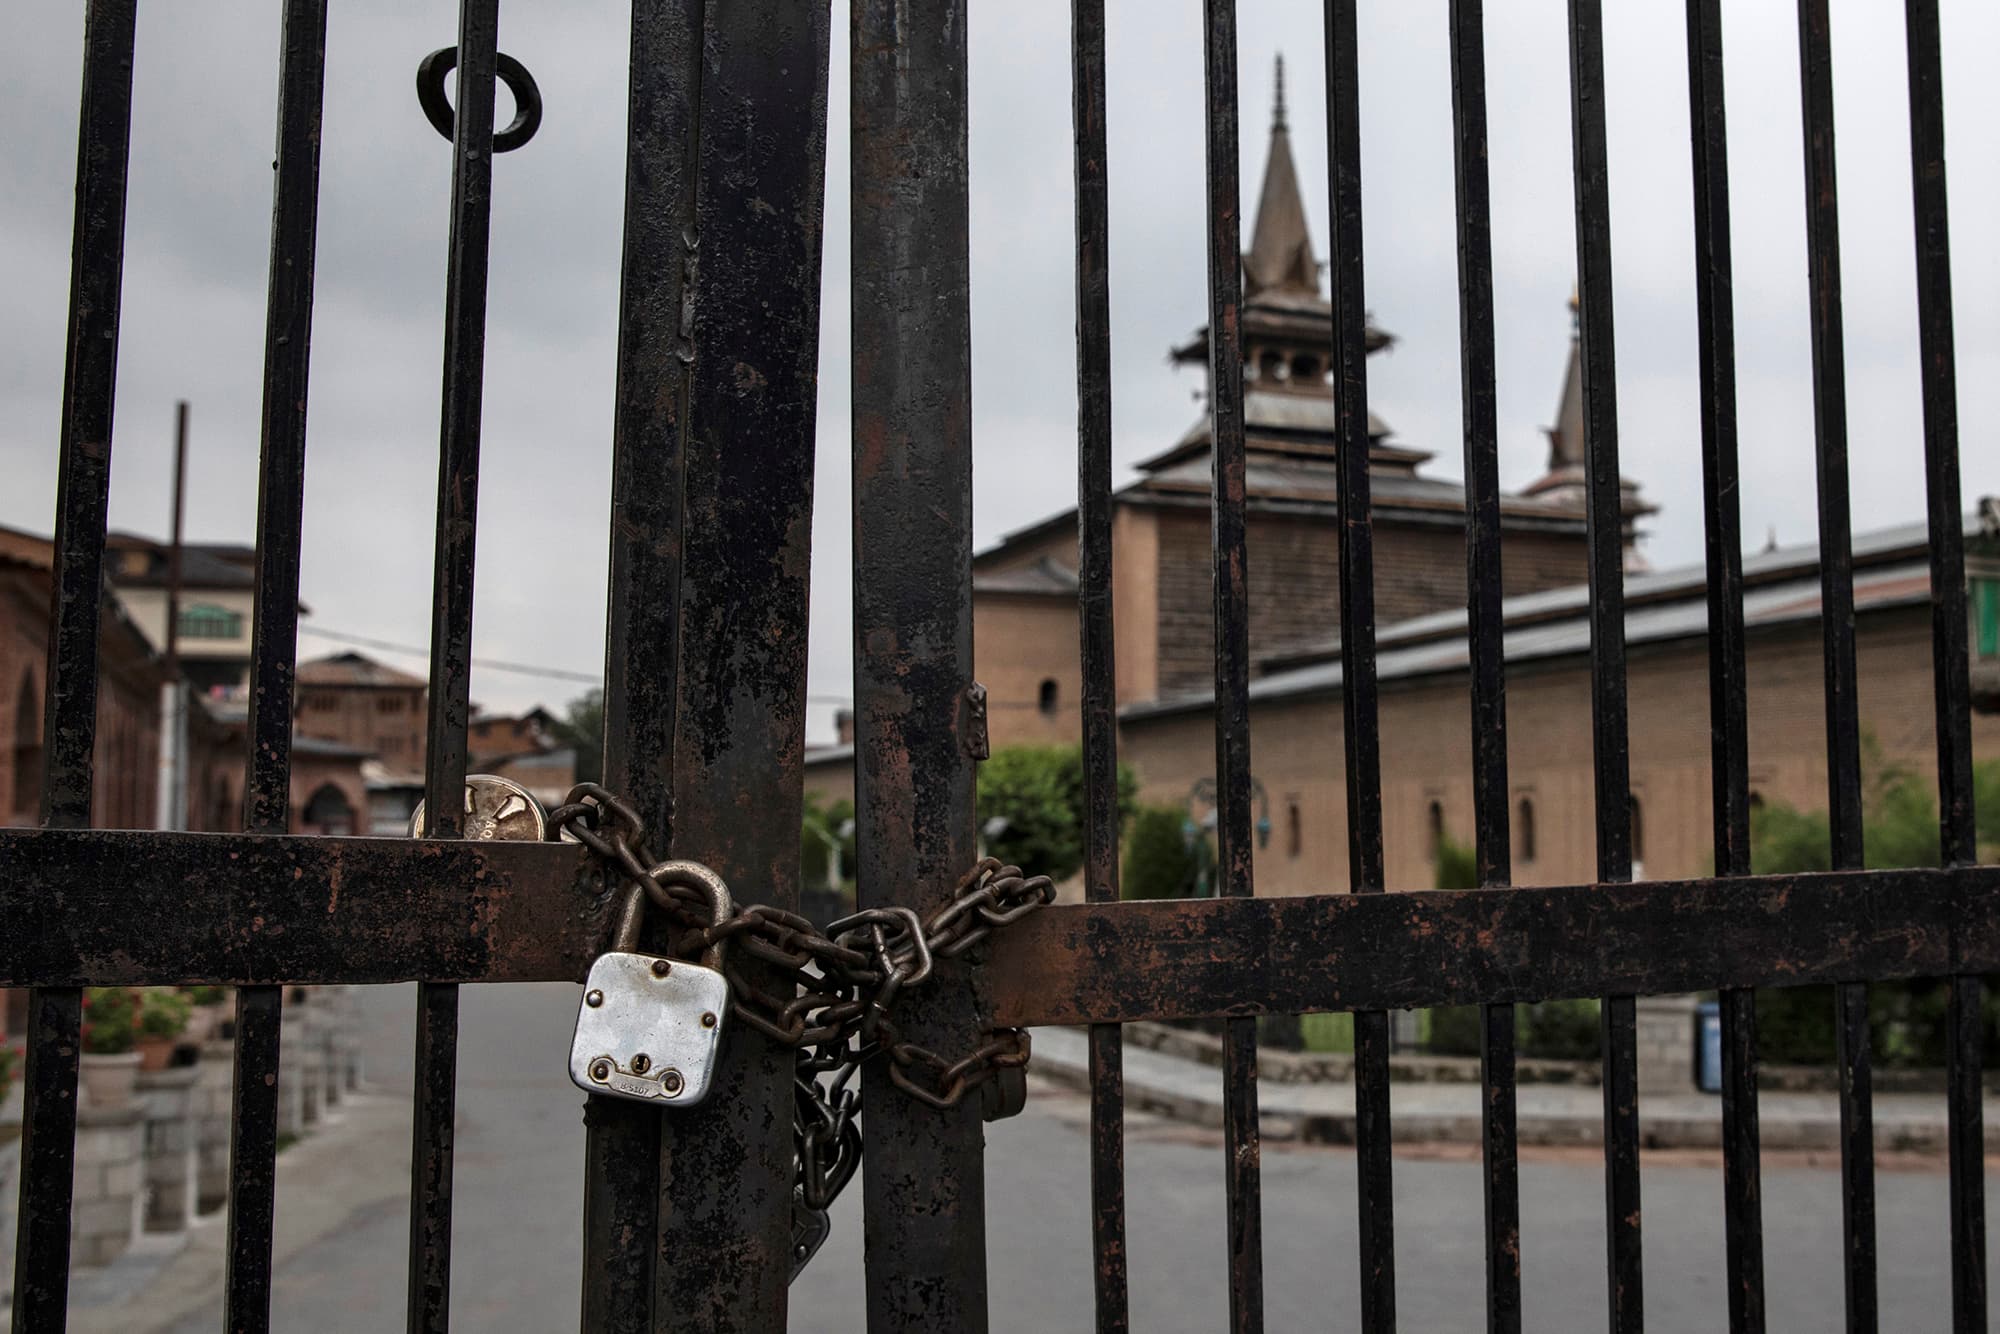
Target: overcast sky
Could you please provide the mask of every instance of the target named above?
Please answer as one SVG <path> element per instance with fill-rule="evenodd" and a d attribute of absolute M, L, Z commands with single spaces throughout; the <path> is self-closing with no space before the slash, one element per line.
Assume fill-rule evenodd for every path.
<path fill-rule="evenodd" d="M 475 653 L 594 676 L 601 668 L 628 7 L 589 0 L 508 0 L 500 45 L 536 73 L 547 115 L 533 144 L 496 162 Z M 418 59 L 455 38 L 455 6 L 442 0 L 331 0 L 303 581 L 311 626 L 407 644 L 428 642 L 450 153 L 419 112 L 411 84 Z M 111 510 L 114 527 L 165 533 L 174 399 L 193 401 L 190 537 L 252 541 L 280 8 L 269 0 L 182 0 L 141 6 Z M 1073 501 L 1074 378 L 1068 6 L 1049 0 L 971 0 L 971 210 L 976 539 L 982 546 Z M 1661 508 L 1643 548 L 1655 566 L 1700 560 L 1700 480 L 1688 121 L 1681 5 L 1619 3 L 1606 6 L 1618 382 L 1624 469 Z M 1109 65 L 1115 456 L 1122 469 L 1171 443 L 1194 419 L 1199 376 L 1167 366 L 1166 348 L 1202 322 L 1205 299 L 1199 0 L 1112 0 Z M 1367 304 L 1401 342 L 1371 362 L 1370 401 L 1404 445 L 1437 451 L 1430 473 L 1461 473 L 1446 4 L 1363 0 L 1361 41 Z M 1813 537 L 1812 425 L 1796 28 L 1779 0 L 1725 3 L 1746 541 Z M 1902 6 L 1880 0 L 1833 3 L 1849 403 L 1856 529 L 1922 518 L 1923 501 Z M 0 522 L 46 533 L 52 525 L 82 31 L 76 0 L 17 0 L 0 57 L 0 284 L 9 296 L 0 331 Z M 1566 351 L 1574 264 L 1566 48 L 1561 0 L 1493 0 L 1488 36 L 1502 481 L 1516 487 L 1540 473 Z M 2000 249 L 1987 243 L 2000 202 L 2000 84 L 1989 72 L 2000 20 L 1992 0 L 1942 0 L 1965 498 L 1999 490 Z M 815 740 L 849 686 L 849 383 L 845 14 L 834 20 L 811 672 Z M 1254 202 L 1268 138 L 1273 55 L 1286 52 L 1294 148 L 1316 245 L 1326 253 L 1326 176 L 1320 7 L 1304 0 L 1246 0 L 1240 12 L 1244 198 Z M 473 696 L 491 708 L 563 704 L 578 684 L 476 669 Z M 307 635 L 302 654 L 336 647 Z"/>

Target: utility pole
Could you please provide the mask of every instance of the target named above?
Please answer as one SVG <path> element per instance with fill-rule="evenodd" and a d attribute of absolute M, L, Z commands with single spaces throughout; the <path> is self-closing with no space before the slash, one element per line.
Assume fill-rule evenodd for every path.
<path fill-rule="evenodd" d="M 178 655 L 178 631 L 182 577 L 183 529 L 189 414 L 189 402 L 182 400 L 176 403 L 174 466 L 165 616 L 164 657 L 168 677 L 163 712 L 159 826 L 168 830 L 181 830 L 187 826 L 188 726 L 188 695 Z"/>

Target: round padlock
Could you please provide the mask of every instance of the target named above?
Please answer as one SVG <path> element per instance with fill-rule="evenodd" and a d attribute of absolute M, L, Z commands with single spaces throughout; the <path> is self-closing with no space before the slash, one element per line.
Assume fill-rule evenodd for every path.
<path fill-rule="evenodd" d="M 546 833 L 546 818 L 540 803 L 522 786 L 509 779 L 495 775 L 476 774 L 466 776 L 465 805 L 461 836 L 467 839 L 525 841 L 543 841 Z M 421 800 L 411 814 L 410 837 L 423 837 L 425 806 Z"/>

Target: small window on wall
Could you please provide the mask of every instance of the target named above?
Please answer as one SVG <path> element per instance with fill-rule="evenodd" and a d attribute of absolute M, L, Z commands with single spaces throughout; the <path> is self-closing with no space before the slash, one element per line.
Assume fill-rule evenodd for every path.
<path fill-rule="evenodd" d="M 1303 836 L 1302 831 L 1302 814 L 1300 801 L 1295 797 L 1287 800 L 1286 842 L 1287 854 L 1289 858 L 1298 858 L 1302 853 Z"/>
<path fill-rule="evenodd" d="M 1534 801 L 1530 796 L 1522 796 L 1518 802 L 1516 818 L 1515 841 L 1518 851 L 1518 860 L 1525 864 L 1537 860 L 1537 836 Z"/>
<path fill-rule="evenodd" d="M 179 637 L 190 639 L 239 639 L 243 633 L 243 617 L 241 613 L 217 605 L 197 603 L 181 609 L 178 616 L 177 629 Z"/>
<path fill-rule="evenodd" d="M 1038 708 L 1045 715 L 1052 715 L 1057 711 L 1059 699 L 1059 686 L 1054 678 L 1046 678 L 1040 684 L 1038 692 Z"/>
<path fill-rule="evenodd" d="M 1434 860 L 1441 854 L 1445 832 L 1443 807 L 1440 801 L 1434 799 L 1429 802 L 1427 812 L 1427 837 L 1428 855 Z"/>

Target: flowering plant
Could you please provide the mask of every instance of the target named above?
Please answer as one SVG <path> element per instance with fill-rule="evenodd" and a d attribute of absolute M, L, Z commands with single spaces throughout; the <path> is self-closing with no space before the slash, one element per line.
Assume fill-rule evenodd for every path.
<path fill-rule="evenodd" d="M 135 1049 L 141 993 L 137 989 L 121 987 L 94 987 L 85 990 L 82 1003 L 83 1012 L 81 1033 L 83 1052 L 95 1055 L 111 1055 L 129 1052 Z"/>

